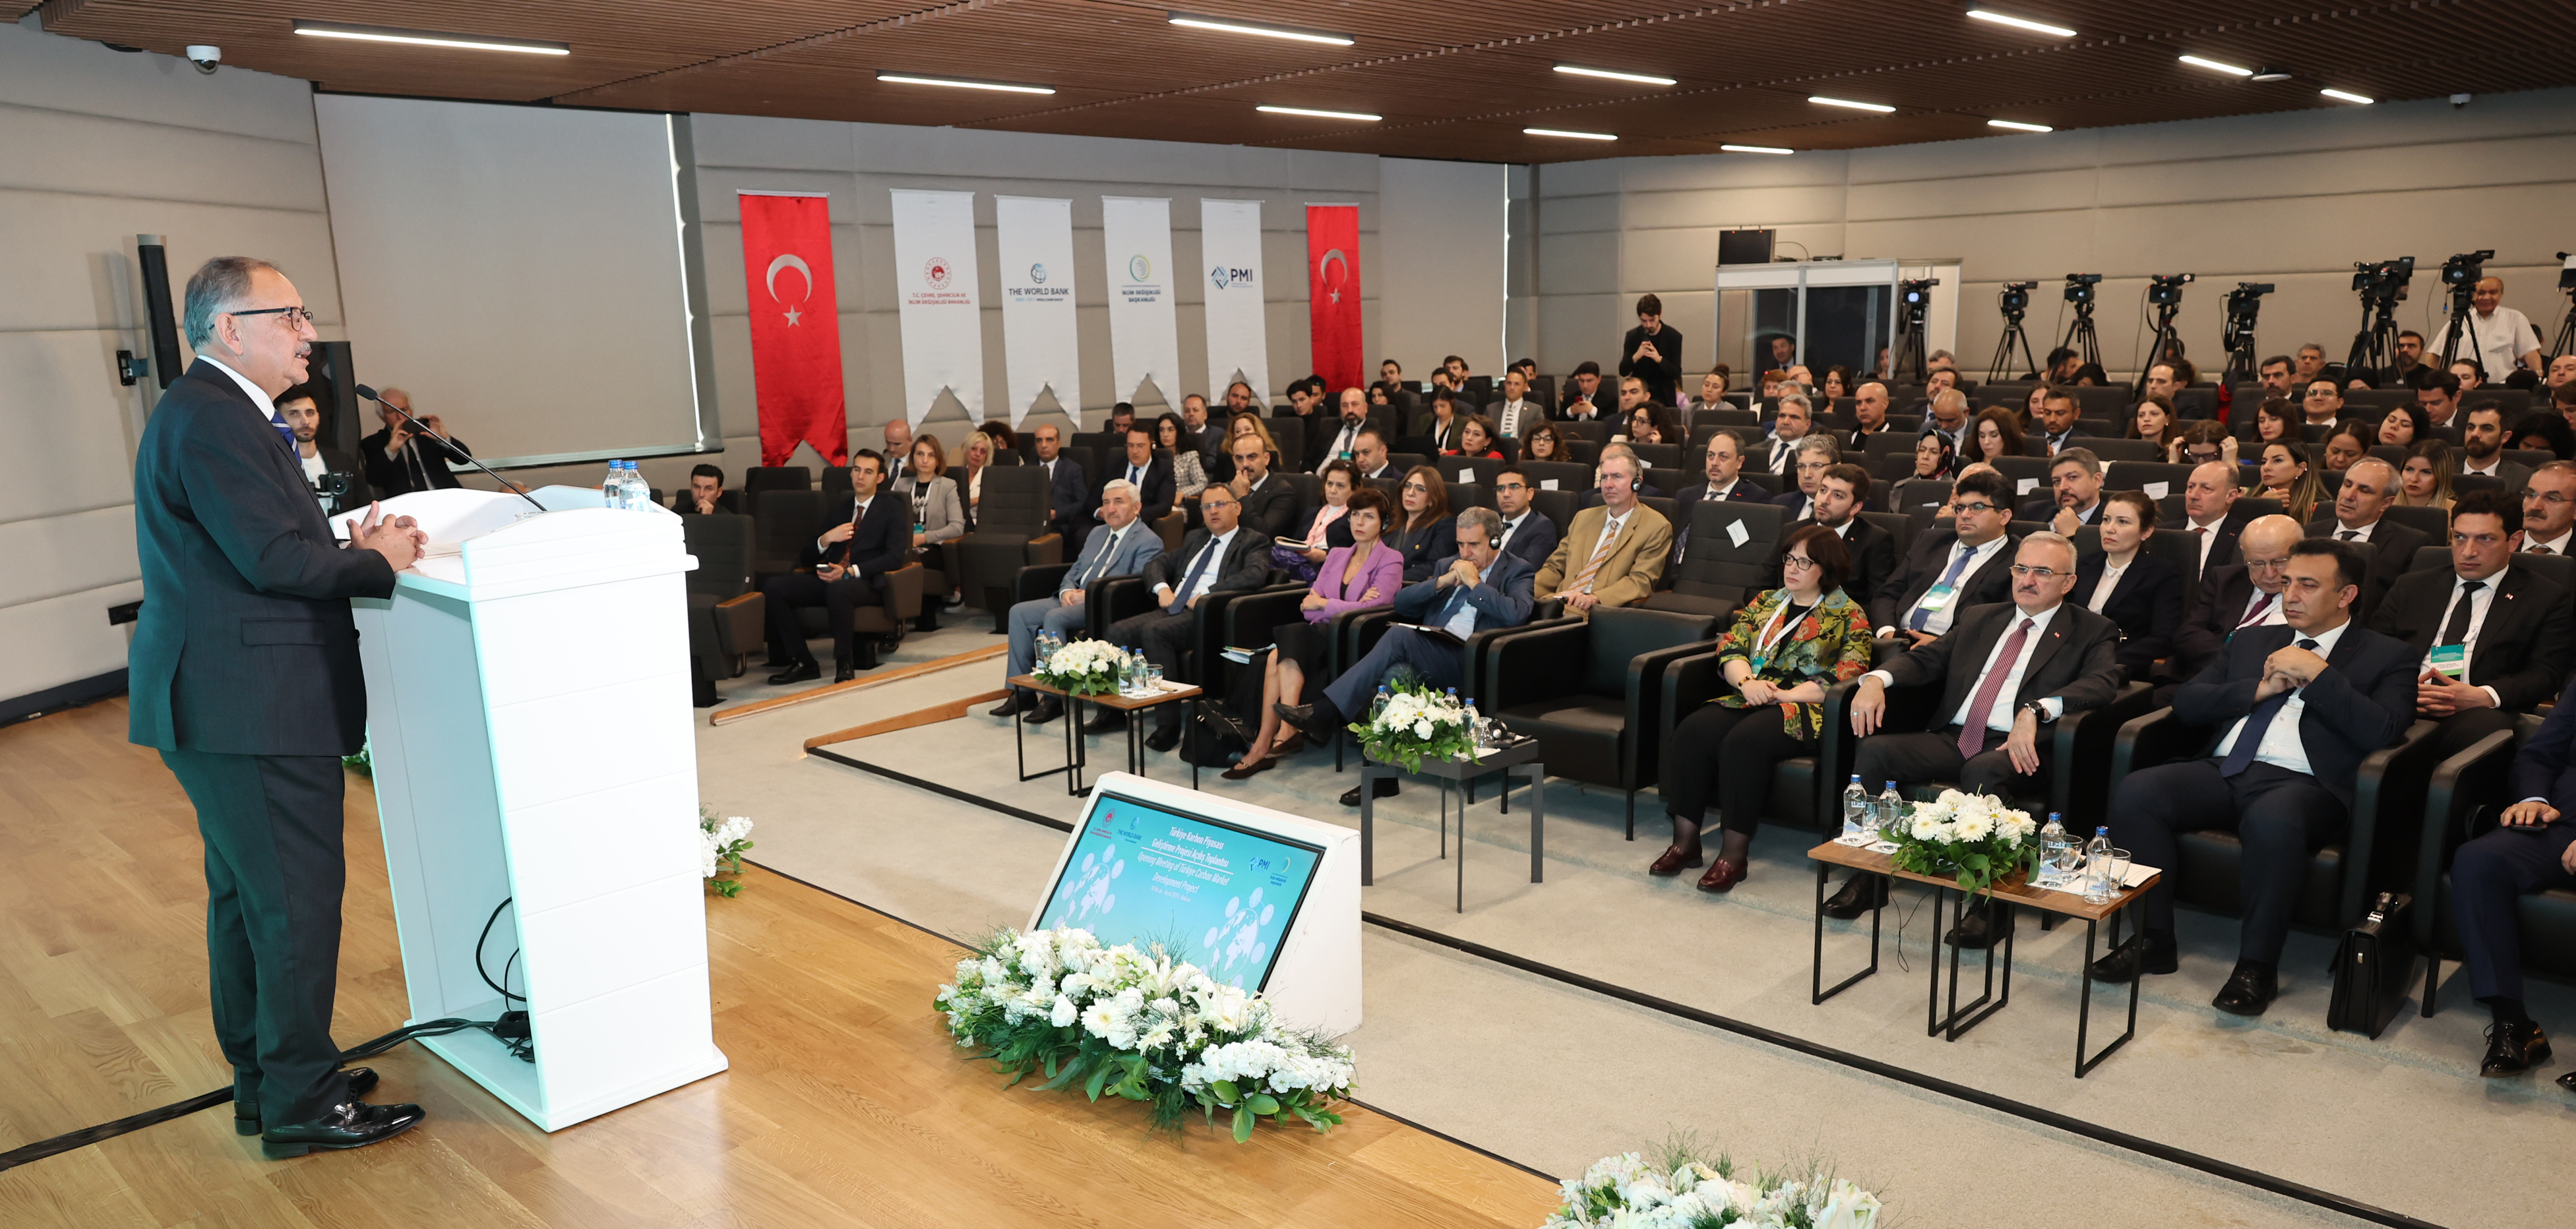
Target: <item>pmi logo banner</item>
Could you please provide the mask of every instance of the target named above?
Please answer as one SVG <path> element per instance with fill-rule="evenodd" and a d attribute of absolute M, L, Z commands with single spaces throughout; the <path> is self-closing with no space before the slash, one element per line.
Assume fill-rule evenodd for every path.
<path fill-rule="evenodd" d="M 1253 269 L 1219 265 L 1210 270 L 1209 277 L 1213 288 L 1220 291 L 1233 287 L 1249 288 L 1255 285 L 1256 277 Z"/>

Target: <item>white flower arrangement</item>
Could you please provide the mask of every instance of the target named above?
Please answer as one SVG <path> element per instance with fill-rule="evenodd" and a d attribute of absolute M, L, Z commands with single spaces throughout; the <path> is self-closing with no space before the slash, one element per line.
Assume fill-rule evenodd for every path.
<path fill-rule="evenodd" d="M 1076 695 L 1105 694 L 1117 690 L 1121 666 L 1126 656 L 1125 650 L 1107 640 L 1083 639 L 1065 643 L 1036 663 L 1032 672 L 1041 681 Z"/>
<path fill-rule="evenodd" d="M 1391 685 L 1387 704 L 1367 721 L 1353 723 L 1350 728 L 1360 736 L 1367 756 L 1382 763 L 1400 763 L 1409 771 L 1417 771 L 1425 758 L 1478 759 L 1474 733 L 1470 728 L 1465 705 L 1453 695 L 1435 691 L 1418 684 L 1399 682 Z"/>
<path fill-rule="evenodd" d="M 749 837 L 754 822 L 747 817 L 735 816 L 718 821 L 712 812 L 701 806 L 701 855 L 702 877 L 718 895 L 729 898 L 737 895 L 743 886 L 740 880 L 743 853 L 754 846 Z"/>
<path fill-rule="evenodd" d="M 1898 868 L 1918 874 L 1955 876 L 1962 891 L 1983 891 L 2027 864 L 2036 848 L 2031 839 L 2039 827 L 2026 811 L 2007 806 L 1998 796 L 1943 790 L 1933 802 L 1911 804 L 1903 821 L 1882 830 L 1883 837 L 1897 846 L 1890 859 Z"/>
<path fill-rule="evenodd" d="M 1632 1152 L 1607 1157 L 1591 1166 L 1581 1178 L 1562 1182 L 1564 1203 L 1541 1229 L 1719 1229 L 1730 1225 L 1749 1229 L 1875 1229 L 1883 1206 L 1876 1195 L 1852 1182 L 1812 1167 L 1797 1173 L 1765 1173 L 1757 1167 L 1741 1172 L 1723 1155 L 1713 1163 L 1689 1156 L 1685 1148 L 1672 1148 L 1674 1164 L 1667 1169 Z"/>
<path fill-rule="evenodd" d="M 1343 1121 L 1329 1105 L 1348 1096 L 1354 1072 L 1350 1050 L 1280 1024 L 1265 999 L 1211 979 L 1195 966 L 1125 944 L 1106 948 L 1086 929 L 1063 927 L 1045 931 L 1003 931 L 971 957 L 958 963 L 956 984 L 940 986 L 935 999 L 960 1047 L 977 1050 L 1017 1081 L 1042 1069 L 1042 1090 L 1079 1086 L 1095 1102 L 1104 1092 L 1153 1104 L 1157 1127 L 1176 1127 L 1193 1105 L 1213 1120 L 1218 1110 L 1231 1110 L 1234 1138 L 1245 1142 L 1259 1118 L 1305 1121 L 1320 1132 Z"/>

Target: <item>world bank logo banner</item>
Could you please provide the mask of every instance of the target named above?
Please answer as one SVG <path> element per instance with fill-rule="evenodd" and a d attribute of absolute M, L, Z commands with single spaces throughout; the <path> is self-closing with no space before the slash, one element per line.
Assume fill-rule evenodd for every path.
<path fill-rule="evenodd" d="M 1143 403 L 1155 400 L 1140 394 L 1150 384 L 1161 402 L 1176 408 L 1184 391 L 1179 367 L 1173 291 L 1169 199 L 1103 196 L 1102 209 L 1113 376 L 1110 400 Z"/>
<path fill-rule="evenodd" d="M 1201 199 L 1202 260 L 1209 266 L 1205 316 L 1208 362 L 1206 382 L 1199 386 L 1214 400 L 1222 400 L 1223 390 L 1238 378 L 1252 387 L 1256 403 L 1266 403 L 1272 389 L 1267 377 L 1265 290 L 1263 286 L 1260 202 Z"/>
<path fill-rule="evenodd" d="M 1034 405 L 1047 394 L 1081 426 L 1082 420 L 1069 200 L 996 196 L 997 252 L 1003 273 L 1001 291 L 1009 420 L 1016 429 Z"/>
<path fill-rule="evenodd" d="M 984 414 L 982 343 L 972 193 L 899 190 L 891 190 L 907 417 L 917 427 L 944 391 L 954 396 L 978 421 Z"/>

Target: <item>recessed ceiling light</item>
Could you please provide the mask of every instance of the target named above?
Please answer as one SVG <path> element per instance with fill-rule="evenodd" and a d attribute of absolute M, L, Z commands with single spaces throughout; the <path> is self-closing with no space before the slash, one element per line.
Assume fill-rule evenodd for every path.
<path fill-rule="evenodd" d="M 2259 67 L 2250 75 L 2249 80 L 2256 82 L 2270 83 L 2290 80 L 2292 75 L 2287 71 L 2269 67 Z"/>
<path fill-rule="evenodd" d="M 925 76 L 893 72 L 879 71 L 874 79 L 883 82 L 924 85 L 1043 95 L 1051 95 L 1057 92 L 1051 87 L 976 80 Z"/>
<path fill-rule="evenodd" d="M 1524 135 L 1604 141 L 1616 141 L 1616 136 L 1611 134 L 1539 128 L 1523 128 Z"/>
<path fill-rule="evenodd" d="M 1258 105 L 1256 110 L 1267 113 L 1355 121 L 1380 121 L 1382 116 L 1373 114 L 1267 105 Z"/>
<path fill-rule="evenodd" d="M 291 24 L 296 35 L 362 41 L 549 55 L 569 55 L 569 44 L 560 43 L 352 24 L 310 21 L 298 19 Z"/>
<path fill-rule="evenodd" d="M 2369 105 L 2375 103 L 2375 99 L 2362 95 L 2330 88 L 2320 90 L 2321 95 L 2342 101 L 2364 105 Z"/>
<path fill-rule="evenodd" d="M 1987 124 L 1992 127 L 2028 132 L 2045 133 L 2053 131 L 2050 126 L 2000 119 L 1988 119 Z"/>
<path fill-rule="evenodd" d="M 1788 148 L 1730 144 L 1722 144 L 1720 148 L 1724 152 L 1782 155 L 1794 154 L 1794 150 Z"/>
<path fill-rule="evenodd" d="M 1970 18 L 2064 38 L 2076 37 L 2077 32 L 2069 28 L 1983 9 L 1969 9 L 1966 15 Z"/>
<path fill-rule="evenodd" d="M 1678 83 L 1674 78 L 1560 64 L 1555 64 L 1554 72 L 1658 86 L 1672 86 Z"/>
<path fill-rule="evenodd" d="M 1355 40 L 1350 36 L 1241 22 L 1172 12 L 1167 14 L 1168 24 L 1192 28 L 1253 35 L 1314 43 L 1343 46 L 1352 46 Z"/>
<path fill-rule="evenodd" d="M 2250 77 L 2254 75 L 2253 69 L 2186 54 L 2178 56 L 2180 62 L 2198 67 L 2241 77 Z"/>
<path fill-rule="evenodd" d="M 1840 99 L 1823 96 L 1810 96 L 1808 101 L 1812 103 L 1882 113 L 1893 113 L 1897 108 L 1887 105 Z"/>

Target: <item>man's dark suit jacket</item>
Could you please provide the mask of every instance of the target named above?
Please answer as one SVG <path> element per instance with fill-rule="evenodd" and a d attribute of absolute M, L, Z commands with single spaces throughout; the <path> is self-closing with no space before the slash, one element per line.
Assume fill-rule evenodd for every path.
<path fill-rule="evenodd" d="M 2185 618 L 2173 635 L 2162 677 L 2175 682 L 2194 678 L 2216 660 L 2243 617 L 2256 589 L 2243 563 L 2212 563 L 2204 574 Z"/>
<path fill-rule="evenodd" d="M 2509 567 L 2500 578 L 2491 578 L 2495 587 L 2470 658 L 2466 684 L 2495 688 L 2502 709 L 2528 713 L 2557 695 L 2566 679 L 2576 633 L 2576 619 L 2567 590 L 2530 569 Z M 2456 573 L 2445 568 L 2406 574 L 2397 580 L 2368 625 L 2375 631 L 2405 641 L 2419 665 L 2440 632 L 2454 589 Z"/>
<path fill-rule="evenodd" d="M 363 744 L 367 697 L 349 598 L 391 596 L 396 575 L 382 554 L 338 545 L 291 448 L 252 400 L 221 370 L 200 360 L 169 387 L 154 410 L 138 446 L 134 482 L 137 545 L 145 596 L 129 652 L 129 741 L 163 750 L 246 755 L 332 756 L 354 754 Z"/>
<path fill-rule="evenodd" d="M 1842 536 L 1853 566 L 1842 587 L 1846 595 L 1856 594 L 1865 595 L 1875 594 L 1895 570 L 1896 544 L 1894 534 L 1854 515 Z M 1765 587 L 1777 588 L 1784 582 L 1779 556 L 1775 554 L 1767 566 Z M 1782 530 L 1781 540 L 1785 542 L 1791 533 L 1815 523 L 1811 518 L 1791 523 Z"/>
<path fill-rule="evenodd" d="M 1560 530 L 1549 517 L 1533 508 L 1527 512 L 1517 531 L 1509 531 L 1502 553 L 1525 560 L 1534 573 L 1552 554 L 1561 539 Z"/>
<path fill-rule="evenodd" d="M 674 512 L 683 515 L 698 514 L 696 501 L 690 491 L 683 487 L 673 498 L 671 505 Z M 715 502 L 715 511 L 722 513 L 735 513 L 739 511 L 736 491 L 721 490 Z"/>
<path fill-rule="evenodd" d="M 1305 457 L 1300 468 L 1311 473 L 1326 461 L 1334 443 L 1338 440 L 1344 424 L 1338 414 L 1319 415 L 1320 422 L 1310 422 Z M 1361 430 L 1375 429 L 1392 445 L 1395 432 L 1382 409 L 1365 416 Z"/>
<path fill-rule="evenodd" d="M 2014 518 L 2025 521 L 2052 522 L 2062 507 L 2054 497 L 2050 496 L 2026 502 L 2016 511 Z M 2085 525 L 2096 525 L 2103 506 L 2099 498 L 2089 512 L 2083 514 L 2079 523 Z"/>
<path fill-rule="evenodd" d="M 1708 497 L 1708 484 L 1704 479 L 1678 492 L 1672 524 L 1674 542 L 1672 559 L 1676 564 L 1685 554 L 1694 507 Z M 1753 480 L 1740 476 L 1722 498 L 1728 502 L 1746 502 L 1771 503 L 1775 498 L 1770 491 Z M 1543 558 L 1535 562 L 1543 564 Z"/>
<path fill-rule="evenodd" d="M 2384 518 L 2372 529 L 2369 541 L 2354 544 L 2365 548 L 2369 563 L 2359 600 L 2353 609 L 2354 617 L 2366 624 L 2375 613 L 2396 579 L 2407 572 L 2418 547 L 2433 544 L 2429 535 Z M 2309 522 L 2302 528 L 2307 536 L 2331 538 L 2341 529 L 2338 520 L 2332 514 Z"/>
<path fill-rule="evenodd" d="M 2014 700 L 2015 707 L 2054 696 L 2062 699 L 2062 717 L 2109 704 L 2122 682 L 2116 656 L 2117 628 L 2108 619 L 2068 602 L 2061 604 L 2029 654 Z M 2009 601 L 1961 611 L 1947 634 L 1896 657 L 1882 667 L 1899 687 L 1943 681 L 1942 701 L 1934 711 L 1935 729 L 1948 726 L 1951 716 L 1971 699 L 1990 655 L 2023 613 Z"/>
<path fill-rule="evenodd" d="M 1269 579 L 1271 536 L 1247 524 L 1239 526 L 1222 555 L 1213 566 L 1217 574 L 1208 592 L 1248 590 L 1262 586 Z M 1148 591 L 1167 585 L 1179 590 L 1195 560 L 1213 538 L 1207 528 L 1191 529 L 1178 550 L 1163 553 L 1147 564 L 1143 576 Z"/>
<path fill-rule="evenodd" d="M 1242 497 L 1242 523 L 1275 539 L 1287 534 L 1296 528 L 1299 498 L 1295 489 L 1288 480 L 1274 473 L 1266 476 L 1262 484 Z"/>
<path fill-rule="evenodd" d="M 1141 509 L 1139 519 L 1149 525 L 1171 511 L 1177 500 L 1177 486 L 1171 457 L 1158 451 L 1144 469 L 1143 481 L 1139 483 Z M 1105 466 L 1100 490 L 1093 493 L 1095 508 L 1100 493 L 1104 491 L 1108 482 L 1128 478 L 1129 463 L 1122 455 Z"/>
<path fill-rule="evenodd" d="M 2101 613 L 2116 625 L 2120 633 L 2116 657 L 2129 680 L 2146 680 L 2154 663 L 2172 652 L 2173 639 L 2184 623 L 2186 585 L 2179 569 L 2169 560 L 2140 549 L 2121 576 Z M 2107 555 L 2096 552 L 2082 555 L 2078 562 L 2078 582 L 2066 600 L 2089 610 L 2107 566 Z"/>
<path fill-rule="evenodd" d="M 1050 504 L 1052 524 L 1069 546 L 1078 541 L 1090 523 L 1090 490 L 1080 461 L 1060 453 L 1052 473 Z M 1036 460 L 1041 467 L 1048 463 Z"/>
<path fill-rule="evenodd" d="M 2576 743 L 2576 684 L 2560 695 L 2551 714 L 2520 748 L 2509 770 L 2505 798 L 2508 802 L 2540 797 L 2564 814 L 2576 813 L 2576 762 L 2571 762 L 2571 743 Z"/>
<path fill-rule="evenodd" d="M 1783 494 L 1771 496 L 1767 502 L 1774 506 L 1783 508 L 1793 521 L 1811 519 L 1800 514 L 1811 510 L 1806 507 L 1811 497 L 1793 487 Z"/>
<path fill-rule="evenodd" d="M 1937 529 L 1918 534 L 1901 565 L 1866 604 L 1874 628 L 1898 626 L 1917 601 L 1940 579 L 1949 566 L 1958 535 L 1954 529 Z M 1967 576 L 1953 599 L 1953 626 L 1969 607 L 2011 600 L 2011 564 L 2018 545 L 2008 534 L 2006 543 Z"/>
<path fill-rule="evenodd" d="M 2414 658 L 2402 642 L 2356 625 L 2345 630 L 2328 658 L 2329 666 L 2307 687 L 2298 731 L 2315 779 L 2349 808 L 2360 763 L 2372 752 L 2397 740 L 2413 722 L 2415 705 Z M 2247 628 L 2228 642 L 2218 659 L 2175 692 L 2174 716 L 2188 725 L 2208 727 L 2211 733 L 2200 754 L 2213 757 L 2231 724 L 2251 712 L 2267 658 L 2301 634 L 2287 626 Z"/>
<path fill-rule="evenodd" d="M 1537 567 L 1507 552 L 1498 556 L 1492 566 L 1482 570 L 1479 583 L 1466 589 L 1466 601 L 1478 610 L 1476 631 L 1515 626 L 1528 622 L 1535 608 L 1534 583 Z M 1452 589 L 1441 589 L 1436 581 L 1454 565 L 1457 555 L 1451 554 L 1432 561 L 1428 577 L 1401 587 L 1393 600 L 1394 616 L 1403 622 L 1421 622 L 1430 619 L 1448 602 Z M 1466 669 L 1465 649 L 1461 647 L 1461 673 Z"/>
<path fill-rule="evenodd" d="M 911 545 L 911 514 L 909 501 L 882 488 L 860 516 L 856 499 L 835 509 L 821 529 L 855 520 L 853 536 L 826 549 L 810 539 L 800 553 L 799 566 L 811 568 L 827 563 L 842 564 L 863 576 L 874 577 L 903 566 L 908 561 Z"/>
<path fill-rule="evenodd" d="M 2200 577 L 2186 577 L 2186 581 L 2194 587 L 2211 572 L 2223 565 L 2241 562 L 2238 540 L 2245 525 L 2254 518 L 2240 507 L 2232 507 L 2210 531 L 2217 536 L 2209 550 Z M 2158 534 L 2173 534 L 2192 539 L 2192 524 L 2186 515 L 2178 525 L 2158 528 Z"/>
<path fill-rule="evenodd" d="M 2043 430 L 2035 429 L 2027 433 L 2025 445 L 2026 454 L 2033 457 L 2045 457 L 2054 455 L 2049 449 L 2050 435 Z M 2083 441 L 2094 438 L 2079 426 L 2072 427 L 2059 441 L 2058 447 L 2082 446 Z"/>
<path fill-rule="evenodd" d="M 385 427 L 359 441 L 358 452 L 366 480 L 377 498 L 388 498 L 418 490 L 455 488 L 461 485 L 447 464 L 448 445 L 423 435 L 415 435 L 399 456 L 387 457 L 386 450 L 392 439 L 392 427 Z M 472 455 L 462 440 L 452 439 L 455 457 L 460 463 Z M 214 377 L 228 381 L 219 371 Z"/>

